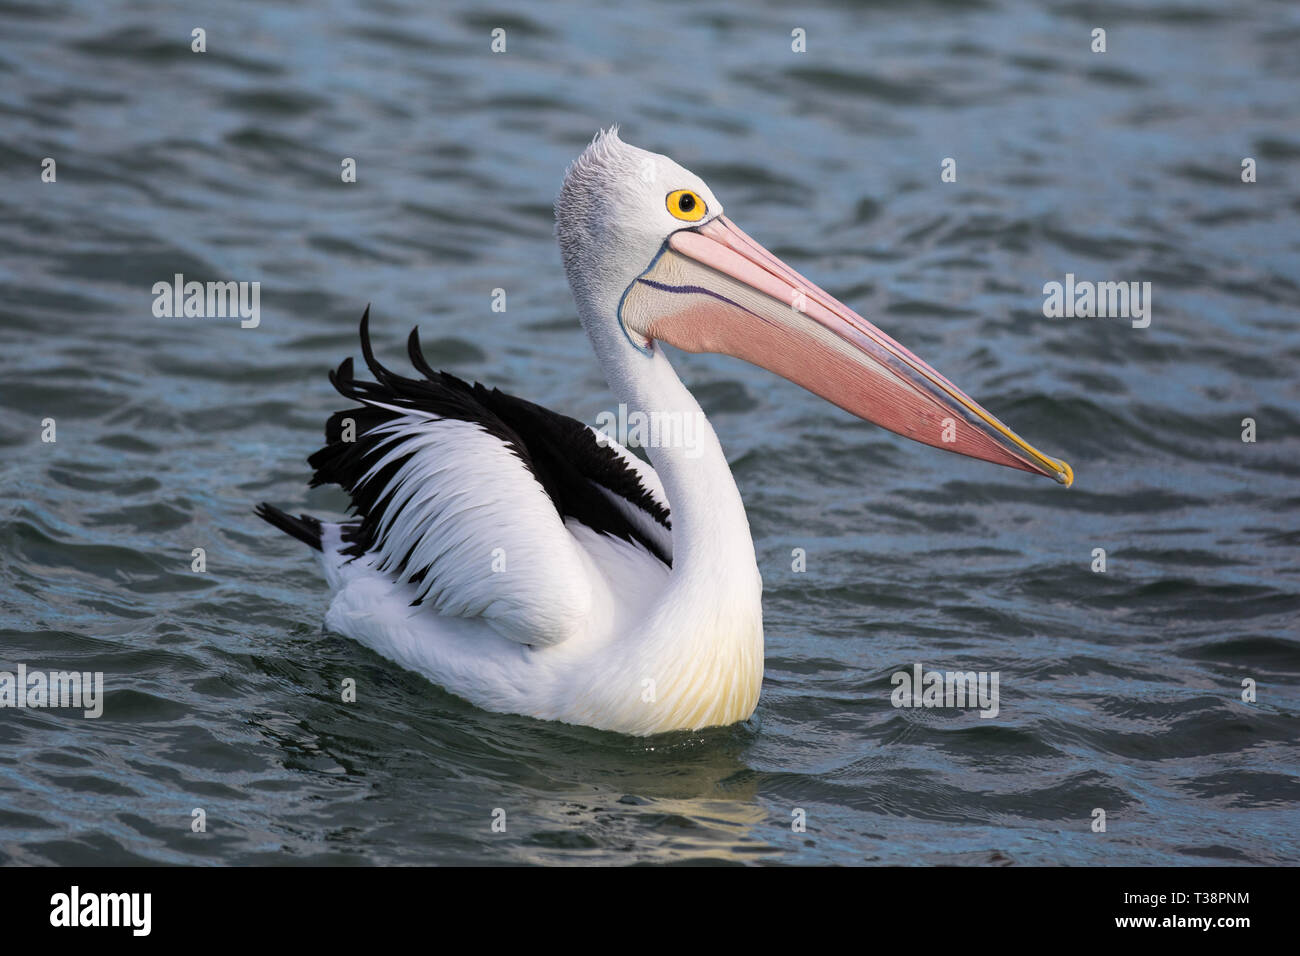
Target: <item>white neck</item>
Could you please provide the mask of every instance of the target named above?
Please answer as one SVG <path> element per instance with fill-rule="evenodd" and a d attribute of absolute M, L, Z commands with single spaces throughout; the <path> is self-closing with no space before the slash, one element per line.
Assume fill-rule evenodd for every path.
<path fill-rule="evenodd" d="M 629 341 L 615 316 L 620 295 L 611 289 L 601 308 L 592 308 L 592 300 L 578 294 L 579 313 L 612 390 L 631 412 L 678 414 L 695 428 L 690 445 L 671 443 L 646 448 L 669 501 L 673 542 L 672 569 L 664 591 L 651 603 L 640 642 L 619 649 L 619 667 L 635 675 L 640 689 L 646 676 L 654 680 L 658 695 L 652 708 L 638 702 L 635 723 L 646 732 L 730 724 L 750 717 L 757 704 L 763 677 L 762 585 L 755 559 L 748 521 L 733 477 L 715 432 L 657 344 L 646 354 Z M 612 683 L 613 707 L 627 706 L 627 695 Z"/>
<path fill-rule="evenodd" d="M 646 355 L 629 341 L 616 321 L 602 321 L 603 335 L 587 327 L 611 388 L 630 413 L 638 411 L 685 423 L 689 444 L 671 442 L 645 448 L 664 487 L 670 509 L 673 540 L 673 568 L 669 586 L 681 600 L 687 592 L 694 598 L 760 603 L 762 585 L 757 572 L 751 535 L 743 504 L 719 440 L 696 400 L 682 383 L 657 342 Z"/>

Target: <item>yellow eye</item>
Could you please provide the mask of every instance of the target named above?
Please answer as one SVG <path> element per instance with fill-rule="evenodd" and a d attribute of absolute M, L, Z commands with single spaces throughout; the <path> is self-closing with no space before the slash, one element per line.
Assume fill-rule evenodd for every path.
<path fill-rule="evenodd" d="M 676 218 L 686 221 L 695 222 L 703 218 L 707 211 L 706 205 L 703 199 L 694 192 L 688 189 L 680 189 L 669 193 L 666 200 L 668 211 Z"/>

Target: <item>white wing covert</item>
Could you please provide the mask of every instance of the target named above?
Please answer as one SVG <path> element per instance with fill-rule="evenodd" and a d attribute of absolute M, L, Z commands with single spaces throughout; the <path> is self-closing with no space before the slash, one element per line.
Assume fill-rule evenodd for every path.
<path fill-rule="evenodd" d="M 423 380 L 395 375 L 375 361 L 368 338 L 368 311 L 361 328 L 362 353 L 376 382 L 356 381 L 349 358 L 329 378 L 339 392 L 362 406 L 334 413 L 326 424 L 327 445 L 308 459 L 315 471 L 312 486 L 335 482 L 350 494 L 357 521 L 345 526 L 345 553 L 414 588 L 413 604 L 430 606 L 441 614 L 484 618 L 502 635 L 521 644 L 548 645 L 562 642 L 585 628 L 593 599 L 582 552 L 564 521 L 573 520 L 636 544 L 667 565 L 672 561 L 669 516 L 655 472 L 620 446 L 600 441 L 586 425 L 541 407 L 430 368 L 421 353 L 415 330 L 407 341 L 410 358 Z"/>

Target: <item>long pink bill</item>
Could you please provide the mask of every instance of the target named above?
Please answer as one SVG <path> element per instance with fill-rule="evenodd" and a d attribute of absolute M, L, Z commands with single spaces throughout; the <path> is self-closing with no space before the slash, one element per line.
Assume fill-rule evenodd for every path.
<path fill-rule="evenodd" d="M 1036 450 L 923 360 L 764 249 L 725 217 L 718 217 L 701 227 L 673 233 L 660 256 L 625 295 L 620 317 L 628 331 L 690 351 L 728 354 L 770 370 L 855 415 L 911 439 L 963 455 L 1044 475 L 1069 486 L 1074 479 L 1070 465 Z"/>

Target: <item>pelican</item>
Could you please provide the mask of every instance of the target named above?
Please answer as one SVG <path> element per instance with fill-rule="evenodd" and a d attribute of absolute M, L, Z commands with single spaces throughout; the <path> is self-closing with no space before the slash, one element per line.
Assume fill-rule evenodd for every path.
<path fill-rule="evenodd" d="M 599 133 L 567 171 L 555 207 L 557 241 L 581 323 L 618 403 L 664 421 L 697 423 L 690 442 L 663 439 L 645 449 L 653 467 L 610 438 L 575 419 L 429 367 L 414 329 L 407 343 L 416 378 L 392 372 L 376 360 L 368 337 L 369 308 L 360 323 L 361 351 L 373 381 L 356 379 L 350 357 L 329 377 L 336 390 L 357 405 L 328 418 L 325 446 L 309 457 L 313 486 L 336 483 L 351 495 L 351 519 L 333 523 L 261 504 L 258 515 L 317 550 L 331 594 L 325 624 L 480 707 L 640 736 L 743 722 L 756 710 L 764 668 L 761 581 L 745 510 L 718 437 L 663 353 L 662 342 L 690 352 L 724 353 L 770 370 L 852 414 L 916 441 L 1071 484 L 1071 467 L 1037 451 L 920 358 L 771 254 L 732 223 L 708 185 L 671 159 L 622 142 L 616 127 Z"/>

